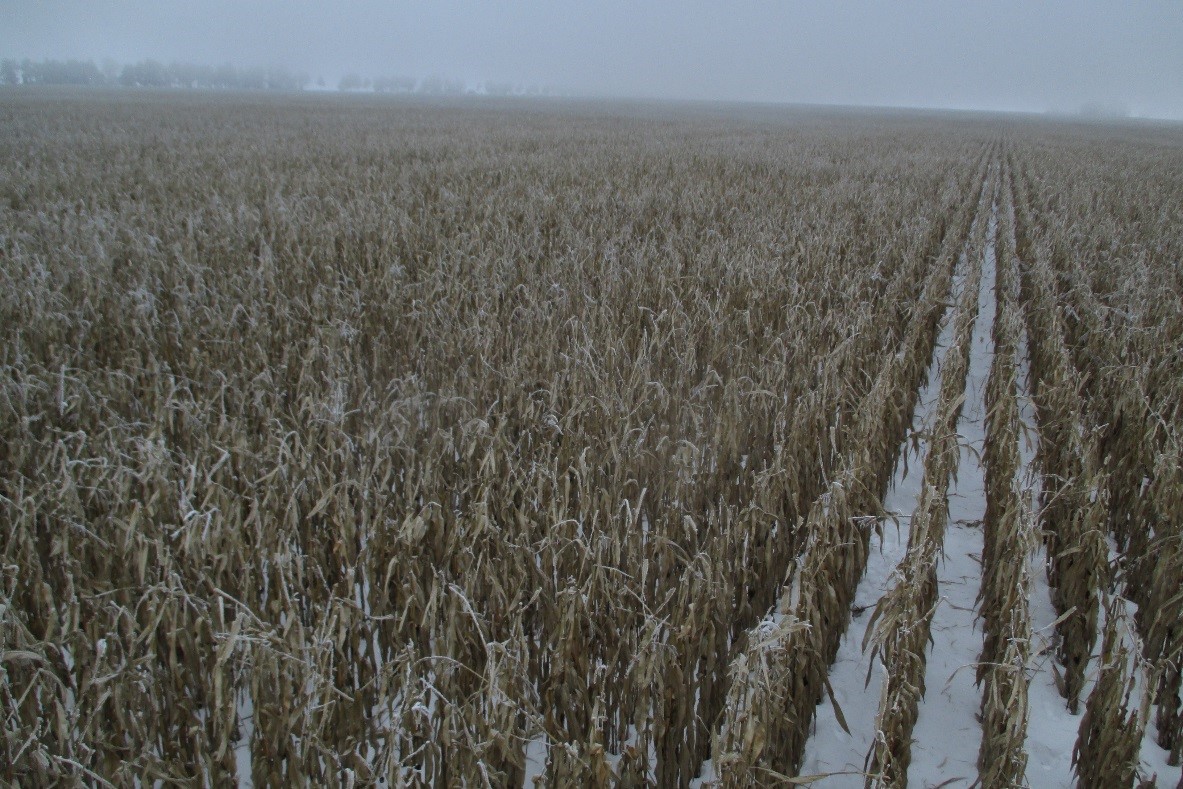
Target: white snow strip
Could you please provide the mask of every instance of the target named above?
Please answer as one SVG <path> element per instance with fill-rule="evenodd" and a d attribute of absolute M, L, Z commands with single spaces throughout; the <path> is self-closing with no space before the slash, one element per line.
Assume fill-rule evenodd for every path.
<path fill-rule="evenodd" d="M 237 782 L 239 789 L 248 789 L 253 786 L 252 770 L 253 758 L 252 742 L 254 729 L 253 710 L 253 700 L 248 689 L 240 689 L 236 695 L 237 712 L 239 723 L 239 741 L 234 745 L 237 776 Z"/>
<path fill-rule="evenodd" d="M 1027 748 L 1028 754 L 1027 781 L 1031 786 L 1065 789 L 1074 785 L 1071 758 L 1081 717 L 1069 714 L 1065 701 L 1056 688 L 1053 674 L 1054 652 L 1054 622 L 1056 618 L 1046 573 L 1047 557 L 1044 542 L 1040 540 L 1034 553 L 1029 559 L 1029 576 L 1031 580 L 1030 608 L 1033 633 L 1031 654 Z M 1034 510 L 1040 488 L 1040 476 L 1034 461 L 1039 439 L 1034 405 L 1029 394 L 1029 360 L 1026 333 L 1024 329 L 1019 340 L 1020 366 L 1018 380 L 1019 415 L 1025 437 L 1020 439 L 1019 450 L 1024 485 Z M 1087 678 L 1082 698 L 1091 690 L 1092 680 Z"/>
<path fill-rule="evenodd" d="M 927 379 L 920 391 L 912 419 L 913 433 L 902 442 L 893 478 L 884 502 L 884 509 L 894 517 L 879 523 L 883 535 L 872 534 L 866 572 L 856 592 L 851 623 L 844 636 L 829 676 L 836 698 L 851 731 L 848 735 L 839 724 L 832 702 L 827 695 L 817 707 L 812 735 L 807 742 L 801 771 L 803 775 L 847 773 L 818 781 L 815 786 L 863 786 L 861 773 L 874 736 L 884 674 L 882 660 L 876 659 L 872 667 L 870 653 L 861 650 L 866 624 L 877 602 L 896 581 L 894 572 L 906 553 L 910 532 L 910 517 L 916 508 L 922 487 L 928 442 L 924 437 L 932 426 L 941 387 L 941 372 L 947 350 L 954 341 L 954 311 L 949 310 L 943 317 Z M 956 304 L 964 281 L 966 260 L 962 255 L 955 274 L 951 302 Z"/>
<path fill-rule="evenodd" d="M 1152 710 L 1140 753 L 1141 761 L 1141 774 L 1146 777 L 1155 777 L 1156 786 L 1163 787 L 1167 789 L 1178 786 L 1183 782 L 1183 766 L 1172 766 L 1167 763 L 1169 752 L 1158 745 L 1157 740 L 1158 732 L 1154 714 Z"/>
<path fill-rule="evenodd" d="M 526 763 L 523 784 L 524 789 L 532 789 L 536 784 L 536 780 L 540 781 L 545 774 L 546 762 L 548 754 L 548 738 L 544 733 L 527 742 L 525 753 Z"/>
<path fill-rule="evenodd" d="M 939 602 L 930 628 L 933 645 L 927 660 L 926 689 L 914 731 L 909 780 L 911 786 L 968 786 L 977 779 L 977 759 L 982 733 L 978 717 L 981 694 L 975 684 L 977 663 L 983 642 L 975 608 L 981 582 L 982 528 L 986 499 L 982 459 L 985 437 L 985 389 L 994 353 L 992 331 L 996 309 L 995 287 L 996 279 L 995 238 L 997 226 L 997 206 L 989 219 L 978 297 L 978 311 L 972 334 L 964 404 L 958 426 L 961 447 L 957 475 L 949 490 L 949 517 L 944 539 L 944 556 L 938 568 Z"/>

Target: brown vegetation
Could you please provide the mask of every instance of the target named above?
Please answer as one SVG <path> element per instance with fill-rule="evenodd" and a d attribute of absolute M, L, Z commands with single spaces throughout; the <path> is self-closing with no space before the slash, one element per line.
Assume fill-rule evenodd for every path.
<path fill-rule="evenodd" d="M 420 785 L 520 785 L 535 773 L 549 785 L 687 785 L 710 756 L 724 784 L 770 783 L 795 771 L 864 567 L 871 533 L 929 361 L 960 251 L 981 244 L 1003 154 L 1016 180 L 1017 271 L 995 334 L 1006 351 L 993 386 L 999 443 L 987 617 L 995 634 L 983 703 L 988 726 L 1021 704 L 1024 619 L 996 615 L 1024 586 L 997 558 L 1027 549 L 1028 515 L 1013 502 L 1013 348 L 1020 308 L 1033 340 L 1046 478 L 1044 512 L 1064 620 L 1064 660 L 1087 663 L 1108 578 L 1104 534 L 1112 530 L 1147 583 L 1130 592 L 1154 673 L 1163 744 L 1179 750 L 1179 564 L 1148 561 L 1179 546 L 1179 359 L 1148 327 L 1179 333 L 1178 220 L 1138 282 L 1120 282 L 1099 252 L 1077 276 L 1064 261 L 1066 244 L 1092 248 L 1034 179 L 1065 177 L 1033 126 L 1011 148 L 997 144 L 997 125 L 947 119 L 755 110 L 731 119 L 700 109 L 434 104 L 339 98 L 93 97 L 27 92 L 0 103 L 0 603 L 0 778 L 12 783 L 168 781 Z M 940 517 L 959 400 L 951 379 L 929 464 L 933 485 L 909 563 L 921 588 L 939 549 Z M 924 638 L 905 648 L 886 601 L 874 637 L 885 657 L 924 654 Z M 1095 212 L 1152 210 L 1125 187 Z M 1021 733 L 996 746 L 1020 774 Z M 973 319 L 968 296 L 956 309 L 960 346 Z M 946 364 L 964 386 L 964 346 Z M 1070 698 L 1083 683 L 1069 670 Z"/>

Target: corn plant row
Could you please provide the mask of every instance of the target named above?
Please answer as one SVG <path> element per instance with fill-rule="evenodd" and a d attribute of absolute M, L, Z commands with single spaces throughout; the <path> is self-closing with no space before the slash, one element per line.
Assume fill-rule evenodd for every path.
<path fill-rule="evenodd" d="M 931 621 L 938 599 L 937 561 L 941 555 L 948 512 L 948 485 L 957 468 L 959 449 L 956 427 L 964 400 L 972 329 L 977 312 L 987 222 L 985 218 L 994 199 L 995 177 L 993 169 L 978 202 L 974 228 L 964 257 L 968 267 L 952 318 L 954 322 L 953 343 L 945 355 L 939 398 L 930 437 L 929 451 L 924 460 L 924 483 L 911 523 L 908 551 L 896 572 L 897 583 L 878 603 L 868 625 L 864 646 L 873 645 L 872 660 L 881 657 L 885 675 L 872 746 L 867 756 L 867 786 L 906 786 L 913 730 L 925 690 L 926 657 Z"/>
<path fill-rule="evenodd" d="M 1037 459 L 1042 478 L 1040 522 L 1047 548 L 1049 584 L 1053 587 L 1053 602 L 1060 617 L 1056 628 L 1059 637 L 1058 656 L 1064 670 L 1062 691 L 1071 712 L 1076 713 L 1097 631 L 1100 595 L 1109 589 L 1108 545 L 1105 539 L 1108 507 L 1106 485 L 1095 436 L 1082 393 L 1082 384 L 1065 341 L 1062 322 L 1055 300 L 1056 291 L 1047 246 L 1029 238 L 1030 218 L 1025 201 L 1019 200 L 1016 234 L 1027 257 L 1020 258 L 1021 284 L 1031 356 L 1032 389 L 1040 435 Z"/>
<path fill-rule="evenodd" d="M 884 367 L 858 410 L 853 435 L 838 473 L 812 507 L 804 527 L 810 538 L 787 583 L 775 613 L 760 623 L 748 637 L 747 645 L 730 666 L 730 688 L 713 754 L 715 772 L 725 787 L 772 781 L 797 773 L 814 712 L 827 687 L 827 672 L 850 616 L 849 604 L 865 565 L 870 521 L 874 520 L 930 356 L 957 257 L 970 227 L 972 202 L 965 205 L 946 240 L 942 255 L 929 270 L 923 296 L 911 320 L 907 337 Z"/>
<path fill-rule="evenodd" d="M 1122 221 L 1115 221 L 1116 204 L 1097 206 L 1091 197 L 1089 203 L 1070 206 L 1081 215 L 1047 209 L 1046 233 L 1054 243 L 1053 260 L 1062 318 L 1084 386 L 1092 418 L 1100 427 L 1098 440 L 1108 480 L 1109 512 L 1108 527 L 1122 552 L 1119 557 L 1124 573 L 1140 580 L 1129 587 L 1129 598 L 1138 605 L 1135 616 L 1146 658 L 1154 663 L 1159 684 L 1156 694 L 1159 745 L 1171 752 L 1170 763 L 1183 761 L 1183 705 L 1180 666 L 1183 649 L 1183 630 L 1178 624 L 1183 613 L 1183 598 L 1177 593 L 1183 579 L 1180 545 L 1183 538 L 1174 509 L 1183 498 L 1183 473 L 1178 465 L 1177 371 L 1171 371 L 1170 348 L 1164 349 L 1160 337 L 1171 337 L 1179 317 L 1178 293 L 1155 285 L 1161 269 L 1156 262 L 1177 239 L 1167 235 L 1156 248 L 1147 248 Z M 1106 198 L 1118 197 L 1132 204 L 1153 199 L 1150 193 L 1117 196 L 1105 191 Z M 1116 255 L 1108 247 L 1124 237 L 1127 245 Z"/>
<path fill-rule="evenodd" d="M 1019 446 L 1021 426 L 1017 395 L 1018 358 L 1022 326 L 1019 309 L 1019 288 L 1013 245 L 1013 210 L 1009 169 L 1004 167 L 996 244 L 997 254 L 996 315 L 992 333 L 995 351 L 986 390 L 987 432 L 983 458 L 986 484 L 986 511 L 983 523 L 982 581 L 977 609 L 984 622 L 984 642 L 976 679 L 983 687 L 981 717 L 983 733 L 978 760 L 979 779 L 984 786 L 1016 786 L 1024 783 L 1028 758 L 1025 745 L 1029 711 L 1027 670 L 1031 656 L 1032 627 L 1029 600 L 1031 586 L 1026 559 L 1035 549 L 1035 517 L 1023 495 Z"/>
<path fill-rule="evenodd" d="M 1097 680 L 1087 700 L 1072 758 L 1073 767 L 1082 786 L 1134 787 L 1138 774 L 1139 754 L 1150 713 L 1151 697 L 1147 667 L 1141 656 L 1142 649 L 1131 617 L 1127 614 L 1125 601 L 1118 595 L 1106 595 L 1104 632 Z"/>
<path fill-rule="evenodd" d="M 654 699 L 653 721 L 644 720 L 645 727 L 654 726 L 656 730 L 655 743 L 658 767 L 652 776 L 660 783 L 685 782 L 695 775 L 706 752 L 701 749 L 708 742 L 703 724 L 718 717 L 718 703 L 730 677 L 725 674 L 707 678 L 715 691 L 713 695 L 683 693 L 671 699 L 668 690 L 664 696 L 655 693 L 647 698 Z M 625 782 L 641 780 L 654 768 L 647 763 L 646 742 L 643 735 L 626 746 L 619 768 L 619 779 Z M 886 294 L 886 303 L 895 305 L 905 292 L 912 292 L 923 268 L 923 259 L 912 263 L 911 276 L 899 275 Z M 831 451 L 840 455 L 848 444 L 859 441 L 860 435 L 850 436 L 849 417 L 840 415 L 838 420 L 828 428 L 831 438 Z M 846 369 L 850 363 L 844 359 L 870 360 L 874 358 L 860 340 L 846 344 L 842 356 L 829 361 L 826 368 L 838 371 Z M 662 705 L 672 701 L 683 706 L 681 714 L 682 727 L 662 726 Z M 692 645 L 697 646 L 700 630 L 683 627 L 678 630 L 679 638 L 689 638 Z M 697 678 L 688 670 L 680 671 L 674 667 L 675 687 L 686 687 L 677 683 L 683 676 L 694 682 Z M 832 388 L 845 399 L 858 388 L 843 384 Z M 586 778 L 589 773 L 550 776 L 556 780 L 569 780 L 580 775 Z M 734 627 L 750 619 L 732 616 L 732 640 L 735 636 Z M 840 413 L 845 414 L 857 407 L 857 403 L 852 406 L 842 406 Z M 669 682 L 671 678 L 668 670 L 659 682 Z M 831 463 L 827 457 L 820 457 L 823 468 Z M 639 717 L 634 725 L 636 731 L 643 731 Z M 850 333 L 855 339 L 862 335 L 862 329 Z M 693 601 L 679 604 L 694 610 Z M 724 577 L 715 582 L 720 585 L 728 583 Z M 752 604 L 753 596 L 749 594 L 746 603 Z M 697 696 L 697 709 L 691 696 Z M 720 626 L 716 632 L 727 634 Z M 874 320 L 869 313 L 865 320 Z"/>
<path fill-rule="evenodd" d="M 1082 395 L 1098 431 L 1099 450 L 1109 478 L 1109 529 L 1124 554 L 1143 555 L 1149 535 L 1151 517 L 1145 512 L 1151 501 L 1145 494 L 1143 481 L 1152 473 L 1156 430 L 1144 430 L 1152 414 L 1138 366 L 1129 363 L 1130 330 L 1111 307 L 1101 302 L 1090 283 L 1107 264 L 1093 258 L 1088 249 L 1077 249 L 1058 210 L 1043 205 L 1025 209 L 1032 232 L 1048 240 L 1056 299 L 1065 340 L 1081 379 Z M 1029 168 L 1019 172 L 1024 203 L 1039 199 L 1030 181 L 1032 176 Z M 1033 210 L 1041 219 L 1031 220 Z M 1105 217 L 1092 217 L 1101 222 Z"/>
<path fill-rule="evenodd" d="M 1183 760 L 1183 683 L 1180 672 L 1183 661 L 1183 594 L 1183 531 L 1175 514 L 1183 497 L 1183 470 L 1180 466 L 1180 424 L 1164 415 L 1173 406 L 1171 388 L 1158 386 L 1152 379 L 1163 373 L 1161 356 L 1170 356 L 1171 350 L 1132 351 L 1140 342 L 1131 338 L 1131 330 L 1114 332 L 1100 317 L 1110 311 L 1083 278 L 1064 270 L 1063 264 L 1057 266 L 1062 281 L 1067 325 L 1079 344 L 1077 367 L 1093 385 L 1089 400 L 1096 422 L 1105 426 L 1100 440 L 1109 476 L 1110 530 L 1118 544 L 1126 548 L 1120 557 L 1124 576 L 1138 582 L 1126 585 L 1128 598 L 1138 606 L 1134 615 L 1146 659 L 1155 664 L 1157 717 L 1159 744 L 1171 752 L 1170 762 L 1177 765 Z M 1122 362 L 1135 355 L 1153 360 L 1141 366 Z M 1170 331 L 1169 324 L 1155 326 L 1151 332 Z M 1102 262 L 1092 268 L 1107 268 Z"/>
<path fill-rule="evenodd" d="M 1168 763 L 1175 766 L 1183 764 L 1183 624 L 1183 536 L 1183 532 L 1169 514 L 1179 512 L 1183 504 L 1183 455 L 1178 440 L 1171 440 L 1156 459 L 1153 480 L 1146 492 L 1153 502 L 1155 528 L 1144 556 L 1130 563 L 1129 578 L 1137 580 L 1127 584 L 1130 598 L 1137 604 L 1135 619 L 1142 642 L 1144 657 L 1155 665 L 1157 684 L 1155 695 L 1158 744 L 1170 752 Z"/>
<path fill-rule="evenodd" d="M 1121 596 L 1115 593 L 1102 605 L 1106 620 L 1097 682 L 1089 696 L 1072 760 L 1082 785 L 1132 786 L 1138 778 L 1139 758 L 1152 700 L 1158 703 L 1159 744 L 1171 752 L 1167 764 L 1178 764 L 1177 744 L 1179 693 L 1176 679 L 1171 676 L 1170 639 L 1178 620 L 1176 542 L 1161 530 L 1171 520 L 1157 518 L 1162 503 L 1170 501 L 1170 478 L 1177 473 L 1146 458 L 1153 453 L 1160 455 L 1172 431 L 1163 419 L 1155 419 L 1152 429 L 1145 429 L 1153 398 L 1146 397 L 1145 380 L 1139 367 L 1118 362 L 1131 356 L 1136 345 L 1128 330 L 1101 317 L 1112 311 L 1102 304 L 1079 271 L 1095 272 L 1105 267 L 1093 260 L 1068 266 L 1064 258 L 1070 245 L 1044 213 L 1045 237 L 1052 238 L 1056 290 L 1062 324 L 1070 343 L 1091 419 L 1104 423 L 1095 433 L 1106 472 L 1104 480 L 1109 501 L 1107 525 L 1122 552 L 1120 560 L 1124 570 Z M 1130 617 L 1124 596 L 1138 603 L 1137 613 Z M 1081 250 L 1085 261 L 1092 255 Z"/>

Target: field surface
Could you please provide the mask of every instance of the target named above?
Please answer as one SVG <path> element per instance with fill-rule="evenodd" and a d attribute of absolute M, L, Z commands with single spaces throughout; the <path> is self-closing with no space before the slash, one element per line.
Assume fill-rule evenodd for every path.
<path fill-rule="evenodd" d="M 13 785 L 405 786 L 886 786 L 1183 787 L 1183 126 L 1144 124 L 1085 125 L 1017 117 L 734 106 L 400 100 L 8 90 L 0 94 L 0 778 Z"/>

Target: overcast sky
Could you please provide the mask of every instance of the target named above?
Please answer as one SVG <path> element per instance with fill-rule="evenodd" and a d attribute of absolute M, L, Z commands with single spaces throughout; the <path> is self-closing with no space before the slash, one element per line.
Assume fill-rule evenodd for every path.
<path fill-rule="evenodd" d="M 128 0 L 124 2 L 0 0 L 0 56 L 131 61 L 150 58 L 207 64 L 278 65 L 324 77 L 332 85 L 344 73 L 544 83 L 578 94 L 966 108 L 1075 111 L 1087 104 L 1123 107 L 1136 115 L 1183 118 L 1183 2 L 1176 0 L 1109 2 L 1054 0 L 923 1 L 705 0 L 520 0 L 451 0 L 319 2 L 308 0 Z"/>

